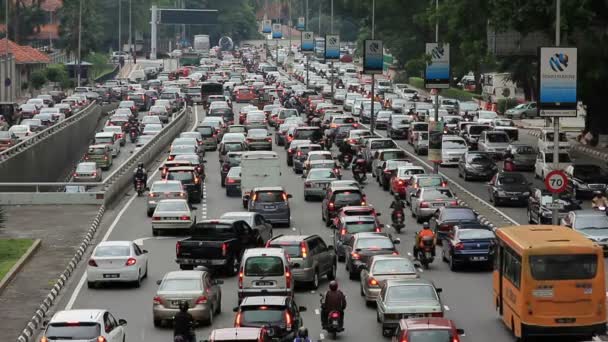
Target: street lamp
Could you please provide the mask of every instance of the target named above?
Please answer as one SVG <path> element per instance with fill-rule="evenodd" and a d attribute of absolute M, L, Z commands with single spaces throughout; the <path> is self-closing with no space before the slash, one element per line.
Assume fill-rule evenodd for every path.
<path fill-rule="evenodd" d="M 79 12 L 78 27 L 79 25 L 78 34 L 78 58 L 77 77 L 77 86 L 81 86 L 81 45 L 82 17 L 82 6 L 83 0 L 79 0 Z"/>
<path fill-rule="evenodd" d="M 374 101 L 375 103 L 375 74 L 371 74 L 371 104 L 370 111 L 371 109 L 370 116 L 370 131 L 373 135 L 374 134 L 375 122 Z M 372 30 L 371 35 L 372 39 L 374 39 L 375 33 L 375 0 L 373 0 L 372 3 Z"/>

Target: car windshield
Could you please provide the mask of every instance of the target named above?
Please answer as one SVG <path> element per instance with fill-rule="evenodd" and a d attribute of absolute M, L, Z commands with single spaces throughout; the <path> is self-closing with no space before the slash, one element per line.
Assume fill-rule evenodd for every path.
<path fill-rule="evenodd" d="M 179 183 L 169 182 L 154 182 L 150 191 L 151 192 L 180 192 L 182 191 L 182 187 Z"/>
<path fill-rule="evenodd" d="M 203 135 L 204 136 L 210 136 L 214 134 L 214 129 L 215 128 L 206 126 L 207 127 L 197 127 L 197 131 Z"/>
<path fill-rule="evenodd" d="M 398 150 L 394 151 L 387 151 L 383 153 L 383 157 L 382 160 L 387 160 L 398 159 L 402 159 L 406 158 L 406 154 L 405 151 L 401 150 Z"/>
<path fill-rule="evenodd" d="M 423 174 L 426 172 L 422 169 L 409 169 L 405 168 L 401 169 L 402 168 L 398 169 L 398 177 L 402 177 L 414 175 L 419 174 Z"/>
<path fill-rule="evenodd" d="M 318 129 L 304 129 L 300 130 L 296 130 L 296 134 L 295 135 L 297 139 L 300 139 L 321 138 L 322 134 L 320 130 Z"/>
<path fill-rule="evenodd" d="M 564 255 L 533 255 L 529 257 L 529 264 L 531 268 L 532 277 L 536 280 L 542 281 L 547 280 L 572 280 L 593 279 L 597 273 L 598 259 L 596 254 L 566 254 Z"/>
<path fill-rule="evenodd" d="M 308 155 L 308 159 L 309 161 L 322 160 L 333 160 L 333 158 L 331 154 L 325 153 L 316 153 Z"/>
<path fill-rule="evenodd" d="M 263 129 L 251 129 L 250 131 L 249 129 L 247 136 L 250 137 L 260 138 L 261 137 L 267 137 L 268 135 L 268 134 L 267 130 Z"/>
<path fill-rule="evenodd" d="M 98 338 L 101 333 L 101 329 L 99 323 L 87 322 L 78 322 L 74 323 L 71 322 L 67 323 L 50 323 L 44 335 L 50 340 L 60 339 L 79 340 L 93 340 Z"/>
<path fill-rule="evenodd" d="M 440 177 L 420 177 L 418 181 L 418 186 L 421 188 L 429 188 L 438 187 L 442 185 L 443 181 L 444 180 Z"/>
<path fill-rule="evenodd" d="M 528 183 L 525 177 L 521 174 L 513 173 L 515 174 L 510 174 L 502 175 L 498 178 L 498 182 L 502 184 L 510 184 L 508 185 L 514 184 L 525 185 Z"/>
<path fill-rule="evenodd" d="M 449 199 L 453 198 L 453 195 L 449 189 L 425 189 L 422 196 L 425 200 L 442 199 Z"/>
<path fill-rule="evenodd" d="M 488 155 L 482 154 L 469 154 L 467 157 L 467 161 L 468 163 L 477 164 L 487 164 L 492 162 Z"/>
<path fill-rule="evenodd" d="M 191 145 L 178 145 L 176 146 L 172 146 L 170 154 L 172 155 L 181 154 L 191 154 L 196 153 L 196 147 Z"/>
<path fill-rule="evenodd" d="M 98 246 L 95 250 L 94 256 L 97 257 L 116 257 L 129 256 L 130 254 L 130 247 L 128 246 Z"/>
<path fill-rule="evenodd" d="M 259 202 L 283 202 L 284 200 L 283 192 L 281 191 L 260 191 L 256 193 L 254 197 L 255 197 L 254 201 Z"/>
<path fill-rule="evenodd" d="M 451 220 L 472 221 L 476 221 L 476 218 L 477 219 L 475 214 L 471 209 L 467 208 L 449 208 L 451 209 L 447 209 L 443 212 L 443 216 L 444 220 Z"/>
<path fill-rule="evenodd" d="M 393 250 L 394 246 L 393 242 L 389 239 L 385 237 L 373 237 L 371 238 L 362 238 L 358 239 L 354 247 L 356 249 L 388 249 Z"/>
<path fill-rule="evenodd" d="M 244 149 L 244 147 L 242 143 L 225 143 L 224 145 L 224 149 L 227 151 L 243 151 Z"/>
<path fill-rule="evenodd" d="M 201 284 L 199 279 L 193 279 L 186 278 L 182 279 L 165 279 L 161 284 L 158 291 L 169 291 L 182 292 L 197 291 L 201 290 Z"/>
<path fill-rule="evenodd" d="M 335 198 L 335 202 L 338 203 L 357 203 L 362 201 L 362 197 L 361 193 L 357 192 L 353 192 L 347 191 L 346 192 L 342 192 L 336 193 Z"/>
<path fill-rule="evenodd" d="M 94 163 L 80 163 L 82 164 L 78 164 L 76 171 L 77 172 L 92 172 L 96 171 L 96 164 Z"/>
<path fill-rule="evenodd" d="M 392 140 L 381 140 L 377 141 L 372 141 L 370 144 L 370 149 L 374 150 L 375 149 L 395 148 L 397 147 L 394 141 Z"/>
<path fill-rule="evenodd" d="M 170 171 L 167 176 L 167 180 L 178 180 L 183 182 L 184 181 L 191 181 L 194 177 L 193 173 L 190 171 Z"/>
<path fill-rule="evenodd" d="M 581 230 L 600 230 L 598 229 L 604 230 L 608 232 L 608 216 L 604 215 L 593 215 L 591 216 L 580 216 L 576 218 L 573 228 Z"/>
<path fill-rule="evenodd" d="M 268 323 L 273 323 L 282 322 L 285 316 L 285 311 L 281 308 L 270 308 L 267 306 L 261 306 L 263 307 L 248 308 L 244 308 L 241 313 L 241 321 L 244 326 L 251 326 L 249 325 L 257 326 L 261 326 Z"/>
<path fill-rule="evenodd" d="M 282 259 L 278 257 L 274 256 L 256 256 L 247 258 L 245 265 L 245 276 L 282 276 L 284 273 L 284 267 Z"/>
<path fill-rule="evenodd" d="M 458 236 L 459 239 L 462 240 L 487 239 L 491 239 L 495 238 L 495 237 L 494 233 L 490 230 L 480 229 L 465 229 L 459 231 Z"/>
<path fill-rule="evenodd" d="M 379 260 L 375 262 L 371 271 L 374 275 L 405 274 L 415 274 L 416 272 L 414 265 L 411 262 L 401 258 L 394 259 Z"/>
<path fill-rule="evenodd" d="M 427 300 L 431 300 L 435 301 L 438 300 L 435 290 L 432 286 L 428 285 L 399 285 L 395 286 L 390 286 L 387 291 L 386 296 L 386 301 L 389 302 L 416 301 Z"/>
<path fill-rule="evenodd" d="M 479 112 L 478 115 L 480 119 L 493 119 L 497 117 L 498 115 L 494 112 Z"/>
<path fill-rule="evenodd" d="M 413 341 L 420 342 L 448 342 L 452 341 L 451 336 L 450 330 L 446 329 L 437 329 L 419 330 L 410 330 L 407 337 Z M 454 341 L 458 341 L 455 338 Z"/>
<path fill-rule="evenodd" d="M 605 176 L 606 172 L 599 166 L 595 165 L 576 165 L 574 168 L 574 177 L 586 179 L 591 178 L 594 176 Z"/>
<path fill-rule="evenodd" d="M 505 134 L 501 134 L 495 133 L 497 134 L 487 134 L 487 138 L 489 142 L 494 143 L 507 143 L 510 141 L 507 135 Z"/>
<path fill-rule="evenodd" d="M 90 155 L 102 155 L 106 153 L 106 152 L 105 148 L 89 148 L 87 153 Z"/>
<path fill-rule="evenodd" d="M 570 163 L 571 161 L 569 154 L 565 153 L 560 153 L 559 156 L 559 162 L 562 163 Z M 545 162 L 548 163 L 552 163 L 553 161 L 553 154 L 551 153 L 545 153 Z"/>
<path fill-rule="evenodd" d="M 156 208 L 157 211 L 189 211 L 188 206 L 185 202 L 179 201 L 172 201 L 168 202 L 164 201 L 160 201 L 162 202 L 159 202 Z"/>
<path fill-rule="evenodd" d="M 313 169 L 309 172 L 308 179 L 311 180 L 321 180 L 332 179 L 337 178 L 332 169 Z"/>
<path fill-rule="evenodd" d="M 442 143 L 442 148 L 447 149 L 460 149 L 467 148 L 467 145 L 465 141 L 463 140 L 444 140 Z"/>
<path fill-rule="evenodd" d="M 490 127 L 489 126 L 479 125 L 469 125 L 469 134 L 475 135 L 479 135 L 480 134 L 484 131 L 490 129 Z"/>
<path fill-rule="evenodd" d="M 95 143 L 98 144 L 111 144 L 114 142 L 112 137 L 96 137 L 95 139 Z"/>
<path fill-rule="evenodd" d="M 373 221 L 356 221 L 352 222 L 348 222 L 346 224 L 345 223 L 347 232 L 353 234 L 364 232 L 374 232 L 376 228 L 376 223 Z"/>
<path fill-rule="evenodd" d="M 516 154 L 531 155 L 535 154 L 536 153 L 533 147 L 531 146 L 517 146 L 515 149 Z"/>

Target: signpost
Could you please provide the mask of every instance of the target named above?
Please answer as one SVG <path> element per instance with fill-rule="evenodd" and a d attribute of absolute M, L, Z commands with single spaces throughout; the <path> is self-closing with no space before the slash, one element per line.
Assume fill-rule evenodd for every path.
<path fill-rule="evenodd" d="M 334 60 L 339 60 L 340 56 L 340 39 L 339 35 L 335 35 L 326 35 L 325 40 L 325 59 L 331 61 L 330 68 L 330 76 L 331 92 L 332 100 L 333 102 L 334 88 Z"/>
<path fill-rule="evenodd" d="M 267 34 L 272 32 L 272 21 L 268 19 L 264 19 L 263 21 L 262 32 L 263 33 Z"/>
<path fill-rule="evenodd" d="M 450 53 L 449 44 L 435 43 L 426 43 L 426 53 L 430 58 L 430 62 L 427 62 L 425 73 L 425 88 L 431 89 L 435 96 L 434 113 L 434 122 L 429 122 L 429 144 L 428 159 L 434 162 L 433 169 L 434 173 L 438 173 L 439 165 L 442 161 L 441 155 L 441 151 L 443 128 L 439 121 L 439 89 L 447 89 L 450 85 Z"/>
<path fill-rule="evenodd" d="M 302 31 L 305 29 L 305 17 L 299 17 L 297 23 L 296 29 Z"/>
<path fill-rule="evenodd" d="M 282 37 L 282 25 L 279 23 L 276 23 L 272 24 L 272 38 L 275 39 L 281 39 Z"/>
<path fill-rule="evenodd" d="M 314 35 L 312 31 L 303 31 L 301 35 L 301 52 L 306 55 L 306 87 L 309 88 L 309 62 L 310 54 L 314 52 Z"/>
<path fill-rule="evenodd" d="M 563 204 L 559 202 L 558 194 L 565 191 L 568 183 L 567 175 L 561 170 L 554 170 L 549 172 L 545 178 L 544 182 L 547 190 L 555 195 L 553 197 L 553 202 L 548 204 L 547 208 L 552 210 L 552 223 L 555 225 L 559 224 L 559 210 L 563 208 Z"/>
<path fill-rule="evenodd" d="M 375 119 L 375 113 L 374 108 L 375 96 L 374 92 L 375 88 L 375 74 L 382 74 L 383 70 L 383 58 L 384 52 L 382 40 L 367 39 L 364 43 L 363 68 L 363 72 L 366 74 L 371 74 L 371 97 L 370 130 L 372 134 L 374 133 Z"/>

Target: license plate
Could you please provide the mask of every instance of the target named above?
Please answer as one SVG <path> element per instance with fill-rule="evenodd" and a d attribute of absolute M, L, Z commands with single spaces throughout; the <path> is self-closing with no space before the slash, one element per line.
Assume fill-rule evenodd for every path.
<path fill-rule="evenodd" d="M 119 278 L 120 276 L 120 274 L 103 274 L 103 278 Z"/>
<path fill-rule="evenodd" d="M 171 305 L 174 306 L 179 306 L 181 302 L 182 301 L 177 300 L 173 300 L 175 301 L 171 301 Z"/>
<path fill-rule="evenodd" d="M 177 220 L 180 218 L 176 217 L 167 217 L 162 220 Z"/>
<path fill-rule="evenodd" d="M 276 209 L 276 206 L 272 205 L 266 205 L 265 204 L 264 209 L 268 209 L 272 210 Z"/>
<path fill-rule="evenodd" d="M 475 256 L 470 258 L 472 259 L 470 260 L 475 261 L 486 261 L 487 259 L 487 257 L 485 256 Z"/>
<path fill-rule="evenodd" d="M 222 265 L 224 264 L 224 260 L 210 260 L 210 264 L 213 265 Z"/>
<path fill-rule="evenodd" d="M 443 203 L 434 203 L 433 206 L 438 207 L 446 205 Z"/>
<path fill-rule="evenodd" d="M 257 281 L 256 284 L 258 286 L 271 286 L 275 283 L 271 281 Z"/>
<path fill-rule="evenodd" d="M 335 327 L 338 327 L 339 325 L 339 321 L 337 320 L 333 320 L 331 324 Z"/>
<path fill-rule="evenodd" d="M 518 200 L 518 197 L 512 197 L 509 199 L 514 200 Z"/>

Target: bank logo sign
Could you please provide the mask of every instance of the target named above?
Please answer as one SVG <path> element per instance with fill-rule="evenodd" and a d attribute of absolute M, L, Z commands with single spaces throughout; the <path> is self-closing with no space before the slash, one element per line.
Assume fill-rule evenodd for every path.
<path fill-rule="evenodd" d="M 272 25 L 272 38 L 275 39 L 281 39 L 282 37 L 282 26 L 280 23 L 276 23 Z"/>
<path fill-rule="evenodd" d="M 449 88 L 451 71 L 450 66 L 450 53 L 449 44 L 433 43 L 426 43 L 426 54 L 430 57 L 430 61 L 426 63 L 425 76 L 425 87 L 428 89 L 442 89 Z"/>
<path fill-rule="evenodd" d="M 304 31 L 303 33 L 302 31 L 301 46 L 301 51 L 306 53 L 307 52 L 313 52 L 314 50 L 314 35 L 312 31 Z"/>
<path fill-rule="evenodd" d="M 267 19 L 265 19 L 264 21 L 263 19 L 262 32 L 265 33 L 271 33 L 272 29 L 272 21 Z"/>
<path fill-rule="evenodd" d="M 297 23 L 296 29 L 302 31 L 305 29 L 305 17 L 299 17 Z"/>
<path fill-rule="evenodd" d="M 538 108 L 540 116 L 548 117 L 577 117 L 577 49 L 569 47 L 541 47 L 539 53 L 539 99 Z"/>
<path fill-rule="evenodd" d="M 383 42 L 380 40 L 365 40 L 364 47 L 363 70 L 365 74 L 382 74 L 383 70 Z"/>
<path fill-rule="evenodd" d="M 339 35 L 326 35 L 325 42 L 325 59 L 334 60 L 338 60 L 340 57 L 340 40 Z"/>

